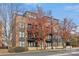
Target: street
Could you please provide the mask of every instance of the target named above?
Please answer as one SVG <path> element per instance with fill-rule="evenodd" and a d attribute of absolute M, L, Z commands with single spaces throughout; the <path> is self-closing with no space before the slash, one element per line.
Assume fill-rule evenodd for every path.
<path fill-rule="evenodd" d="M 54 55 L 55 56 L 79 56 L 79 51 L 76 52 L 66 53 Z M 51 56 L 52 56 L 52 55 L 51 54 Z"/>
<path fill-rule="evenodd" d="M 73 50 L 67 49 L 66 50 L 64 49 L 60 50 L 56 50 L 46 51 L 42 51 L 32 52 L 28 52 L 18 53 L 8 54 L 4 54 L 0 56 L 79 56 L 79 49 L 71 49 Z"/>

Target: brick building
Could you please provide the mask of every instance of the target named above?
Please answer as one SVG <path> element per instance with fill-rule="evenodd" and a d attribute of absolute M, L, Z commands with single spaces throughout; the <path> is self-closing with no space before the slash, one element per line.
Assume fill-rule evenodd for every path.
<path fill-rule="evenodd" d="M 4 46 L 3 45 L 3 35 L 4 31 L 3 28 L 3 24 L 1 20 L 0 23 L 0 47 Z"/>
<path fill-rule="evenodd" d="M 45 36 L 46 37 L 44 41 L 45 41 L 48 46 L 51 46 L 51 40 L 50 36 L 51 30 L 50 28 L 51 26 L 50 27 L 51 23 L 50 24 L 51 21 L 50 22 L 51 17 L 43 15 L 43 18 L 42 15 L 41 16 L 40 12 L 36 12 L 26 11 L 25 13 L 21 15 L 22 14 L 14 13 L 14 14 L 11 27 L 11 36 L 12 46 L 15 47 L 23 47 L 27 44 L 24 43 L 27 41 L 28 46 L 32 47 L 36 47 L 37 43 L 36 44 L 37 40 L 36 36 L 37 37 L 35 34 L 36 33 L 40 33 L 40 31 L 41 29 L 43 33 L 41 34 L 44 34 L 43 37 Z M 56 23 L 58 21 L 55 19 L 51 19 L 55 21 L 52 23 Z M 43 43 L 38 43 L 41 44 L 45 44 Z M 57 28 L 57 26 L 54 27 Z M 56 28 L 55 31 L 56 33 Z M 39 34 L 38 36 L 40 37 Z M 42 16 L 42 20 L 41 18 Z M 39 42 L 39 39 L 38 40 Z"/>
<path fill-rule="evenodd" d="M 26 37 L 27 34 L 25 33 L 27 33 L 25 29 L 26 29 L 27 24 L 25 18 L 21 15 L 14 14 L 14 16 L 12 22 L 12 26 L 11 30 L 12 28 L 11 33 L 12 31 L 11 37 L 12 45 L 13 47 L 24 46 L 24 43 L 27 36 Z"/>

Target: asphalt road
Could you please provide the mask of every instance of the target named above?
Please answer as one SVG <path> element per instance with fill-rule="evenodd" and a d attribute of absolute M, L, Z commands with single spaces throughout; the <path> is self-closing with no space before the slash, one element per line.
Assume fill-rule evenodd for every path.
<path fill-rule="evenodd" d="M 54 54 L 54 56 L 79 56 L 79 49 L 74 49 L 76 50 L 72 50 L 69 52 L 62 53 L 58 54 Z"/>
<path fill-rule="evenodd" d="M 79 51 L 75 51 L 77 52 L 74 52 L 62 54 L 59 56 L 79 56 Z"/>
<path fill-rule="evenodd" d="M 76 50 L 55 50 L 57 51 L 54 50 L 50 51 L 46 51 L 34 52 L 28 52 L 20 53 L 8 54 L 0 55 L 1 56 L 79 56 L 79 49 L 74 49 Z"/>
<path fill-rule="evenodd" d="M 79 56 L 79 53 L 74 54 L 66 55 L 67 56 Z"/>

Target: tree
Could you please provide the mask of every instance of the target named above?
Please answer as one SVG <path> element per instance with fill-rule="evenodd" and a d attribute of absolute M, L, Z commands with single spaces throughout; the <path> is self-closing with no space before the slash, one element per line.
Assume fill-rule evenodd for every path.
<path fill-rule="evenodd" d="M 75 24 L 73 24 L 71 20 L 69 22 L 67 18 L 66 17 L 62 23 L 62 25 L 60 25 L 60 34 L 62 38 L 65 43 L 71 40 L 71 30 L 72 32 L 74 27 L 75 29 Z"/>
<path fill-rule="evenodd" d="M 7 45 L 5 46 L 9 47 L 8 46 L 11 41 L 10 42 L 11 32 L 11 27 L 12 23 L 11 25 L 13 18 L 14 12 L 16 11 L 17 13 L 17 9 L 18 5 L 17 7 L 18 4 L 14 4 L 8 3 L 10 4 L 5 3 L 4 4 L 0 4 L 0 15 L 3 22 L 4 30 L 4 37 L 5 39 L 4 40 Z"/>
<path fill-rule="evenodd" d="M 32 21 L 30 23 L 32 27 L 32 29 L 28 29 L 28 33 L 30 33 L 30 31 L 35 38 L 36 38 L 37 46 L 38 48 L 41 44 L 41 48 L 42 50 L 42 46 L 44 46 L 44 49 L 46 49 L 46 37 L 49 33 L 50 29 L 49 30 L 50 25 L 49 27 L 50 23 L 49 21 L 50 17 L 46 16 L 45 15 L 41 7 L 39 7 L 38 6 L 37 11 L 33 12 L 36 14 L 36 19 L 33 19 L 35 20 L 28 18 Z M 43 41 L 43 45 L 42 44 Z"/>
<path fill-rule="evenodd" d="M 53 50 L 53 43 L 56 36 L 58 36 L 59 24 L 59 23 L 58 19 L 51 18 L 53 19 L 49 19 L 51 20 L 50 23 L 50 28 L 51 34 L 50 32 L 51 36 L 51 47 Z M 55 37 L 54 38 L 54 36 L 55 36 Z"/>

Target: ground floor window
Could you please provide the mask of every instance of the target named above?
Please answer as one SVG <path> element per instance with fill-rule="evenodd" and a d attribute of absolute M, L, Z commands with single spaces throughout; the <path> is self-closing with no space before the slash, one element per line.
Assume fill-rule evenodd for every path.
<path fill-rule="evenodd" d="M 35 47 L 35 42 L 28 42 L 28 46 L 31 47 Z"/>
<path fill-rule="evenodd" d="M 20 47 L 24 47 L 24 42 L 21 42 L 20 40 L 19 45 Z"/>
<path fill-rule="evenodd" d="M 46 46 L 49 47 L 51 46 L 51 43 L 46 43 Z"/>

